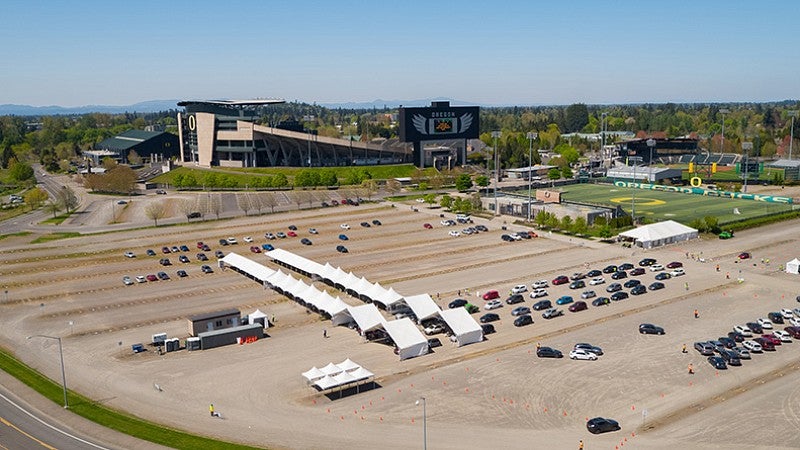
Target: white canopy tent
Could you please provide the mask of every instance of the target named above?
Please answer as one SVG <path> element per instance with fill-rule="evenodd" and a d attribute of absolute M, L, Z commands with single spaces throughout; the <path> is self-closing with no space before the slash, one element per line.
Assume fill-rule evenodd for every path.
<path fill-rule="evenodd" d="M 266 314 L 258 309 L 252 313 L 248 315 L 248 324 L 253 325 L 251 324 L 258 323 L 262 324 L 264 328 L 269 328 L 269 321 Z"/>
<path fill-rule="evenodd" d="M 483 339 L 483 332 L 481 327 L 467 311 L 465 308 L 456 308 L 452 309 L 442 310 L 440 314 L 442 318 L 453 332 L 458 346 L 461 346 L 476 342 L 481 342 Z"/>
<path fill-rule="evenodd" d="M 639 227 L 619 234 L 620 239 L 634 241 L 634 245 L 645 249 L 698 238 L 698 230 L 692 228 L 671 220 L 669 220 Z"/>
<path fill-rule="evenodd" d="M 347 308 L 351 316 L 358 326 L 362 333 L 382 327 L 387 322 L 374 304 L 366 304 Z"/>
<path fill-rule="evenodd" d="M 238 271 L 263 284 L 267 279 L 275 273 L 275 271 L 261 264 L 235 253 L 230 253 L 219 260 L 222 267 L 230 267 Z"/>
<path fill-rule="evenodd" d="M 306 379 L 308 383 L 324 378 L 327 375 L 315 366 L 306 372 L 302 373 L 302 376 Z"/>
<path fill-rule="evenodd" d="M 785 265 L 785 270 L 787 273 L 796 274 L 800 274 L 800 259 L 796 258 L 792 259 L 794 260 L 788 261 Z"/>
<path fill-rule="evenodd" d="M 384 327 L 387 332 L 394 342 L 397 348 L 400 360 L 421 356 L 428 353 L 429 349 L 427 340 L 413 322 L 408 318 L 385 322 Z"/>
<path fill-rule="evenodd" d="M 409 296 L 404 298 L 404 302 L 410 307 L 420 322 L 426 319 L 434 317 L 440 313 L 441 311 L 440 307 L 434 302 L 430 295 L 426 294 L 418 294 L 420 295 Z"/>

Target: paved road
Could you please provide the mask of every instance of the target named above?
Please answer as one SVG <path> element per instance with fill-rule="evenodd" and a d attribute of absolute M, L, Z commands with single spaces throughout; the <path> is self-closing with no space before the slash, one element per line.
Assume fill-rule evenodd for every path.
<path fill-rule="evenodd" d="M 76 435 L 50 423 L 48 418 L 41 418 L 29 410 L 23 403 L 15 401 L 5 387 L 0 386 L 0 448 L 11 450 L 20 449 L 52 449 L 67 450 L 106 449 L 107 447 L 92 442 L 91 438 Z"/>

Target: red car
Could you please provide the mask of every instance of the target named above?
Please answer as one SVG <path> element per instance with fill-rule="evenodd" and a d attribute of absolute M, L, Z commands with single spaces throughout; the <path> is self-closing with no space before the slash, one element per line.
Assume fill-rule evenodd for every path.
<path fill-rule="evenodd" d="M 681 262 L 673 261 L 675 262 L 670 262 L 666 267 L 670 269 L 678 268 L 683 267 L 683 264 Z"/>
<path fill-rule="evenodd" d="M 198 249 L 203 249 L 204 245 L 205 245 L 204 242 L 200 241 L 198 241 L 196 245 Z"/>
<path fill-rule="evenodd" d="M 424 223 L 423 226 L 426 229 L 431 229 L 434 227 L 429 223 Z"/>
<path fill-rule="evenodd" d="M 169 247 L 163 246 L 161 250 L 163 254 L 167 254 L 171 253 Z"/>
<path fill-rule="evenodd" d="M 150 275 L 147 275 L 146 279 L 151 282 L 156 281 L 158 281 L 158 277 L 157 276 L 153 274 L 148 274 Z"/>
<path fill-rule="evenodd" d="M 499 298 L 499 292 L 495 290 L 491 290 L 483 294 L 482 298 L 485 300 L 490 300 Z"/>
<path fill-rule="evenodd" d="M 287 236 L 292 237 L 297 237 L 297 234 L 293 231 L 289 231 L 285 234 L 287 234 Z"/>
<path fill-rule="evenodd" d="M 636 276 L 645 274 L 645 269 L 640 267 L 632 270 L 631 269 L 630 275 L 632 276 Z"/>
<path fill-rule="evenodd" d="M 569 283 L 569 279 L 566 275 L 561 275 L 552 280 L 552 284 L 555 285 L 559 285 Z"/>
<path fill-rule="evenodd" d="M 752 256 L 747 252 L 743 252 L 738 255 L 738 259 L 743 260 L 748 259 Z"/>
<path fill-rule="evenodd" d="M 763 334 L 761 337 L 766 340 L 770 342 L 775 346 L 781 345 L 782 343 L 780 339 L 775 336 L 771 334 Z"/>
<path fill-rule="evenodd" d="M 785 331 L 791 335 L 792 337 L 796 339 L 800 339 L 800 327 L 794 326 L 788 326 L 784 328 L 784 332 Z"/>
<path fill-rule="evenodd" d="M 586 302 L 582 301 L 578 301 L 569 306 L 569 311 L 573 312 L 577 312 L 588 309 L 587 308 L 587 306 Z"/>
<path fill-rule="evenodd" d="M 261 253 L 261 249 L 257 246 L 251 246 L 250 249 L 251 252 L 256 253 Z"/>

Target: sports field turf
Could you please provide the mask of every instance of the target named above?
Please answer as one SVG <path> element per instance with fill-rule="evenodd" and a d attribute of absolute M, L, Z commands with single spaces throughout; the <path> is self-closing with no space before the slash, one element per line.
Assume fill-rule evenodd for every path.
<path fill-rule="evenodd" d="M 750 200 L 707 197 L 699 195 L 636 189 L 635 194 L 636 216 L 643 216 L 652 221 L 673 220 L 689 225 L 694 219 L 709 216 L 716 216 L 720 224 L 747 218 L 778 213 L 791 210 L 791 205 L 772 203 Z M 634 193 L 632 189 L 618 187 L 610 184 L 577 184 L 562 187 L 562 199 L 576 202 L 616 206 L 619 205 L 630 214 Z M 740 214 L 734 213 L 735 208 Z"/>

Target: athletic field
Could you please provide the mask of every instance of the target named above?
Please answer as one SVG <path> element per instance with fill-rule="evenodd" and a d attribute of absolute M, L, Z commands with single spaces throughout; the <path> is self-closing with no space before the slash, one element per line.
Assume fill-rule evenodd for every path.
<path fill-rule="evenodd" d="M 791 210 L 793 206 L 749 200 L 717 198 L 691 194 L 636 189 L 622 188 L 608 184 L 578 184 L 561 187 L 562 199 L 576 202 L 616 206 L 620 205 L 627 213 L 631 212 L 633 198 L 635 197 L 636 216 L 644 216 L 653 221 L 674 220 L 688 225 L 693 219 L 709 216 L 717 217 L 721 225 L 727 222 L 741 220 L 746 218 L 773 214 Z"/>

